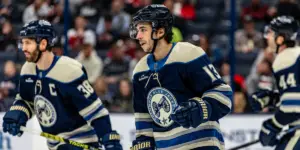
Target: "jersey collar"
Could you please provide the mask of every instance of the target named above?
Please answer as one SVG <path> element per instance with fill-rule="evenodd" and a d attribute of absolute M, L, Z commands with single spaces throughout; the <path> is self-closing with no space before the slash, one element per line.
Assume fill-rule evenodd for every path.
<path fill-rule="evenodd" d="M 153 54 L 148 55 L 147 60 L 148 67 L 149 67 L 151 71 L 157 71 L 161 69 L 165 64 L 165 63 L 167 60 L 173 49 L 176 44 L 177 43 L 172 43 L 172 45 L 171 49 L 167 55 L 168 56 L 166 56 L 162 59 L 158 61 L 155 61 L 153 55 Z"/>

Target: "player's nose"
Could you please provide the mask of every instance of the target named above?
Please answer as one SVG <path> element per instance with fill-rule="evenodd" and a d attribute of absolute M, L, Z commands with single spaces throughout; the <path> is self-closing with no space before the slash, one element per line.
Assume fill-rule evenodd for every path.
<path fill-rule="evenodd" d="M 141 40 L 142 40 L 142 36 L 143 37 L 141 32 L 138 32 L 136 36 L 136 39 Z"/>

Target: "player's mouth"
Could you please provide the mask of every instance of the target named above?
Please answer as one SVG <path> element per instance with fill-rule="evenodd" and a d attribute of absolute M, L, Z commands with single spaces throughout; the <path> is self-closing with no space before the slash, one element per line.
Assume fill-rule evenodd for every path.
<path fill-rule="evenodd" d="M 141 47 L 142 46 L 146 44 L 145 42 L 140 42 Z"/>
<path fill-rule="evenodd" d="M 30 57 L 30 53 L 28 52 L 24 52 L 24 53 L 26 57 Z"/>

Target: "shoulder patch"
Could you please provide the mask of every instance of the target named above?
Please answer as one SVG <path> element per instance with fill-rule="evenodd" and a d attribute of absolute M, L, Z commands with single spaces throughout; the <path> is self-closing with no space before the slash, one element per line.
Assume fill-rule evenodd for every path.
<path fill-rule="evenodd" d="M 82 64 L 75 60 L 69 57 L 63 56 L 61 56 L 61 57 L 57 62 L 53 68 L 49 72 L 46 77 L 51 78 L 60 82 L 67 83 L 71 82 L 77 79 L 83 75 L 84 73 L 82 69 Z"/>
<path fill-rule="evenodd" d="M 134 69 L 132 75 L 132 79 L 136 73 L 145 71 L 149 70 L 149 67 L 147 63 L 147 59 L 149 55 L 148 53 L 147 55 L 146 55 L 142 58 L 140 60 L 136 65 Z"/>
<path fill-rule="evenodd" d="M 166 63 L 164 64 L 171 64 L 169 63 L 179 62 L 186 63 L 202 56 L 206 54 L 205 53 L 204 50 L 200 47 L 199 47 L 187 42 L 178 42 L 173 49 Z"/>
<path fill-rule="evenodd" d="M 29 62 L 25 62 L 23 66 L 22 67 L 20 75 L 22 76 L 23 75 L 36 75 L 36 64 L 34 63 Z"/>
<path fill-rule="evenodd" d="M 275 73 L 281 70 L 285 69 L 294 65 L 297 61 L 300 55 L 300 48 L 298 47 L 293 47 L 295 48 L 290 48 L 286 49 L 277 55 L 274 61 L 272 66 L 273 70 Z"/>

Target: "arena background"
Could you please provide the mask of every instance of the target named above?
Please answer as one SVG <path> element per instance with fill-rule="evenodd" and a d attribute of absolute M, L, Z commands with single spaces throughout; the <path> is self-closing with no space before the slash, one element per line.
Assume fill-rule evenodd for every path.
<path fill-rule="evenodd" d="M 202 47 L 206 52 L 224 80 L 234 88 L 234 108 L 231 114 L 221 120 L 221 127 L 224 133 L 226 149 L 257 139 L 262 121 L 269 117 L 273 110 L 267 109 L 258 114 L 254 114 L 247 103 L 248 95 L 260 89 L 274 89 L 274 81 L 271 74 L 271 63 L 274 58 L 263 37 L 264 26 L 274 17 L 278 15 L 293 15 L 298 21 L 300 17 L 299 1 L 293 0 L 0 0 L 0 106 L 0 119 L 13 103 L 18 84 L 19 71 L 25 61 L 23 53 L 18 47 L 17 37 L 23 24 L 36 19 L 46 19 L 54 25 L 57 33 L 57 43 L 53 51 L 58 55 L 65 55 L 75 58 L 86 67 L 90 81 L 98 95 L 110 111 L 113 127 L 119 131 L 122 136 L 122 142 L 124 149 L 128 149 L 134 136 L 134 123 L 132 103 L 130 78 L 134 67 L 140 58 L 146 55 L 136 42 L 128 37 L 128 30 L 132 15 L 138 10 L 149 4 L 165 4 L 171 11 L 175 17 L 175 24 L 172 30 L 174 34 L 173 42 L 186 41 Z M 0 150 L 47 150 L 44 138 L 25 133 L 22 137 L 12 137 L 0 131 Z M 40 129 L 35 117 L 28 123 L 27 127 L 36 130 Z M 251 150 L 267 149 L 257 144 L 244 149 Z"/>

